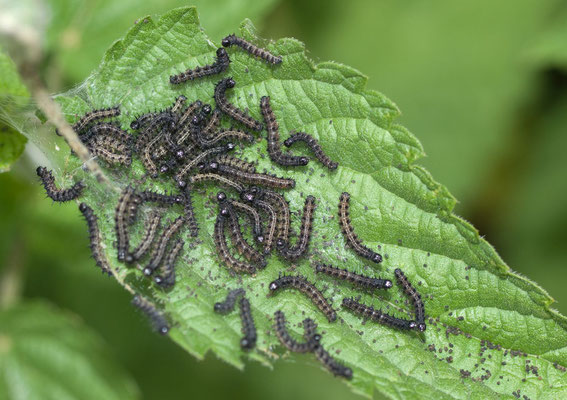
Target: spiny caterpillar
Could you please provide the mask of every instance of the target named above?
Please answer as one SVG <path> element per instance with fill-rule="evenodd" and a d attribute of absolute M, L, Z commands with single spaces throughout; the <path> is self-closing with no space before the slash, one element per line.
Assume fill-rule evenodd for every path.
<path fill-rule="evenodd" d="M 244 335 L 240 342 L 241 348 L 248 350 L 254 348 L 256 344 L 257 338 L 256 328 L 254 322 L 252 315 L 249 301 L 246 297 L 242 297 L 239 302 L 240 315 L 242 327 L 242 331 Z"/>
<path fill-rule="evenodd" d="M 255 165 L 245 160 L 232 156 L 228 154 L 222 154 L 215 158 L 214 162 L 216 162 L 219 164 L 226 165 L 240 170 L 246 172 L 251 173 L 255 173 L 256 169 Z"/>
<path fill-rule="evenodd" d="M 82 181 L 77 182 L 69 188 L 65 189 L 59 189 L 56 187 L 54 178 L 52 172 L 46 168 L 41 166 L 36 169 L 36 172 L 40 179 L 43 185 L 48 196 L 53 200 L 57 202 L 64 202 L 79 198 L 83 191 L 86 186 Z"/>
<path fill-rule="evenodd" d="M 354 232 L 349 215 L 349 208 L 350 194 L 346 192 L 343 192 L 340 197 L 339 208 L 339 221 L 343 234 L 347 241 L 347 243 L 358 255 L 379 264 L 382 260 L 382 256 L 362 244 L 362 242 Z"/>
<path fill-rule="evenodd" d="M 312 196 L 308 196 L 305 201 L 302 217 L 299 238 L 295 246 L 290 246 L 288 242 L 282 240 L 277 243 L 280 254 L 285 258 L 289 260 L 296 260 L 305 254 L 308 248 L 311 235 L 315 205 L 315 198 Z"/>
<path fill-rule="evenodd" d="M 319 290 L 304 277 L 300 275 L 296 276 L 287 276 L 283 275 L 269 284 L 269 289 L 271 294 L 280 289 L 291 288 L 295 289 L 301 292 L 311 299 L 314 304 L 325 314 L 329 322 L 334 322 L 338 316 L 331 306 L 328 301 Z"/>
<path fill-rule="evenodd" d="M 98 219 L 94 213 L 93 209 L 84 203 L 80 203 L 79 208 L 80 211 L 83 215 L 87 223 L 88 230 L 89 234 L 91 253 L 97 265 L 101 268 L 102 272 L 112 276 L 111 268 L 107 260 L 101 245 L 101 234 L 98 225 Z"/>
<path fill-rule="evenodd" d="M 241 38 L 237 37 L 233 34 L 232 34 L 225 37 L 221 42 L 224 47 L 228 47 L 234 45 L 238 46 L 252 55 L 260 58 L 264 60 L 269 63 L 276 65 L 282 63 L 282 58 L 278 56 L 275 56 L 266 50 L 255 45 Z"/>
<path fill-rule="evenodd" d="M 151 258 L 147 266 L 144 268 L 143 273 L 147 276 L 151 275 L 159 266 L 165 254 L 168 244 L 170 240 L 181 228 L 184 224 L 185 220 L 184 216 L 178 216 L 175 220 L 165 227 L 161 237 L 159 239 L 155 246 L 151 255 Z"/>
<path fill-rule="evenodd" d="M 177 239 L 168 255 L 167 255 L 164 263 L 161 268 L 161 273 L 154 277 L 154 282 L 160 286 L 164 288 L 168 288 L 172 287 L 175 283 L 176 276 L 175 271 L 175 266 L 177 258 L 183 249 L 184 245 L 184 241 L 181 238 Z"/>
<path fill-rule="evenodd" d="M 244 191 L 244 186 L 225 177 L 217 174 L 209 173 L 198 174 L 194 175 L 189 178 L 189 184 L 192 186 L 204 182 L 208 182 L 213 181 L 219 183 L 235 190 L 240 193 Z"/>
<path fill-rule="evenodd" d="M 315 348 L 314 352 L 318 360 L 334 375 L 343 377 L 347 379 L 351 379 L 353 375 L 352 369 L 343 365 L 339 363 L 325 350 L 321 344 L 318 344 Z"/>
<path fill-rule="evenodd" d="M 257 190 L 257 197 L 268 202 L 273 205 L 277 213 L 277 224 L 276 245 L 278 241 L 288 242 L 289 237 L 289 233 L 291 221 L 289 204 L 281 194 L 268 190 Z"/>
<path fill-rule="evenodd" d="M 422 332 L 426 330 L 424 305 L 420 295 L 417 291 L 411 284 L 401 269 L 397 268 L 394 272 L 399 285 L 401 285 L 406 295 L 409 296 L 412 301 L 414 308 L 416 317 L 417 329 Z"/>
<path fill-rule="evenodd" d="M 267 264 L 261 254 L 257 252 L 254 248 L 247 243 L 242 234 L 237 215 L 230 204 L 227 200 L 227 196 L 224 192 L 220 192 L 216 195 L 219 202 L 220 210 L 220 215 L 224 217 L 228 220 L 231 239 L 233 244 L 239 253 L 259 268 L 264 268 Z"/>
<path fill-rule="evenodd" d="M 229 65 L 230 61 L 228 54 L 224 48 L 219 48 L 216 52 L 216 61 L 210 65 L 206 65 L 202 67 L 197 67 L 193 69 L 189 69 L 177 75 L 170 76 L 170 84 L 179 84 L 187 81 L 196 79 L 201 78 L 212 75 L 219 74 L 227 69 Z"/>
<path fill-rule="evenodd" d="M 215 163 L 210 163 L 208 167 L 211 170 L 233 178 L 242 183 L 268 187 L 268 188 L 281 189 L 289 189 L 295 187 L 295 182 L 293 179 L 283 178 L 261 173 L 252 173 L 246 172 L 228 165 Z"/>
<path fill-rule="evenodd" d="M 252 232 L 256 240 L 261 243 L 264 241 L 262 223 L 260 216 L 257 210 L 253 207 L 247 204 L 243 203 L 230 199 L 228 199 L 233 208 L 243 211 L 248 214 L 252 222 Z"/>
<path fill-rule="evenodd" d="M 128 211 L 131 208 L 135 198 L 135 192 L 133 187 L 127 186 L 122 192 L 119 198 L 115 211 L 115 228 L 117 240 L 117 257 L 119 261 L 126 261 L 130 262 L 132 258 L 129 254 L 129 236 L 128 229 L 129 215 Z"/>
<path fill-rule="evenodd" d="M 275 322 L 274 327 L 277 336 L 281 344 L 285 346 L 289 350 L 293 352 L 300 353 L 312 352 L 322 337 L 314 332 L 316 326 L 310 318 L 303 321 L 305 336 L 305 342 L 299 342 L 290 335 L 286 327 L 286 319 L 284 314 L 280 309 L 274 313 L 274 318 Z"/>
<path fill-rule="evenodd" d="M 395 317 L 383 312 L 370 306 L 363 304 L 352 298 L 343 298 L 342 306 L 349 309 L 355 313 L 361 315 L 365 318 L 379 323 L 388 326 L 402 330 L 412 330 L 417 328 L 417 323 L 413 321 Z"/>
<path fill-rule="evenodd" d="M 214 311 L 221 314 L 226 314 L 234 310 L 235 305 L 236 301 L 240 296 L 244 296 L 246 292 L 243 288 L 238 288 L 230 291 L 223 302 L 218 302 L 214 304 Z"/>
<path fill-rule="evenodd" d="M 289 147 L 299 141 L 303 141 L 313 152 L 318 160 L 325 166 L 329 169 L 334 170 L 338 167 L 338 163 L 331 160 L 322 149 L 317 140 L 310 135 L 306 133 L 302 132 L 297 132 L 284 141 L 284 146 Z"/>
<path fill-rule="evenodd" d="M 157 232 L 159 229 L 161 221 L 161 215 L 156 212 L 150 215 L 147 220 L 146 223 L 143 237 L 139 244 L 137 248 L 131 253 L 132 261 L 136 261 L 142 258 L 147 252 L 151 246 L 153 242 Z"/>
<path fill-rule="evenodd" d="M 226 89 L 235 87 L 236 83 L 232 78 L 225 78 L 217 83 L 214 94 L 216 105 L 226 114 L 235 120 L 240 122 L 250 129 L 256 131 L 260 132 L 263 128 L 261 123 L 251 117 L 245 112 L 239 109 L 228 101 L 226 98 Z"/>
<path fill-rule="evenodd" d="M 322 264 L 317 264 L 315 268 L 316 273 L 323 273 L 338 279 L 345 280 L 359 286 L 371 289 L 389 289 L 393 286 L 390 280 L 378 278 L 372 278 L 343 269 L 337 268 L 330 265 Z"/>
<path fill-rule="evenodd" d="M 120 108 L 118 106 L 114 107 L 100 109 L 96 109 L 88 112 L 75 123 L 72 126 L 73 130 L 78 133 L 80 133 L 88 126 L 92 123 L 103 119 L 115 117 L 121 114 Z M 57 130 L 56 129 L 56 133 L 59 134 Z"/>
<path fill-rule="evenodd" d="M 231 254 L 227 244 L 224 232 L 225 228 L 226 217 L 219 213 L 216 220 L 214 230 L 214 240 L 218 254 L 221 259 L 228 267 L 236 272 L 243 272 L 253 274 L 257 271 L 255 266 L 241 261 L 237 259 Z"/>
<path fill-rule="evenodd" d="M 294 156 L 283 153 L 281 149 L 278 123 L 270 105 L 270 97 L 266 96 L 262 96 L 260 103 L 260 108 L 265 121 L 267 132 L 267 150 L 271 160 L 276 163 L 283 166 L 303 166 L 308 164 L 309 160 L 307 157 L 301 156 Z"/>
<path fill-rule="evenodd" d="M 192 201 L 190 190 L 186 189 L 184 197 L 184 214 L 185 220 L 189 230 L 191 237 L 198 237 L 199 227 L 195 215 L 193 206 Z"/>
<path fill-rule="evenodd" d="M 131 303 L 138 308 L 146 314 L 150 320 L 154 329 L 161 334 L 164 335 L 168 333 L 170 328 L 168 323 L 163 314 L 151 303 L 146 299 L 139 295 L 135 295 Z"/>

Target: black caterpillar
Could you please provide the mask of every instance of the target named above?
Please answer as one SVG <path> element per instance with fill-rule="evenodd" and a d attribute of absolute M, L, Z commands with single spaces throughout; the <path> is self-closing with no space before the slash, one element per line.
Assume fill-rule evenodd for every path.
<path fill-rule="evenodd" d="M 64 202 L 72 200 L 80 197 L 83 191 L 86 186 L 82 181 L 76 182 L 72 187 L 65 189 L 59 189 L 56 187 L 54 178 L 52 172 L 46 168 L 41 166 L 37 168 L 36 172 L 40 179 L 43 185 L 48 196 L 53 200 L 57 202 Z"/>
<path fill-rule="evenodd" d="M 222 45 L 225 47 L 229 47 L 235 45 L 241 48 L 249 53 L 254 56 L 262 59 L 269 63 L 276 65 L 282 63 L 282 58 L 277 56 L 272 55 L 271 53 L 264 49 L 260 48 L 249 42 L 241 38 L 237 37 L 233 34 L 232 34 L 225 37 L 222 41 Z"/>
<path fill-rule="evenodd" d="M 228 54 L 224 48 L 219 48 L 216 52 L 216 61 L 210 65 L 206 65 L 202 67 L 197 67 L 193 69 L 189 69 L 177 75 L 170 76 L 170 84 L 179 84 L 187 81 L 196 79 L 201 78 L 212 75 L 219 74 L 227 69 L 230 63 L 230 60 Z"/>
<path fill-rule="evenodd" d="M 310 298 L 315 305 L 325 314 L 329 322 L 334 322 L 338 316 L 328 301 L 319 290 L 304 277 L 300 275 L 296 276 L 282 276 L 270 283 L 269 288 L 270 292 L 273 293 L 279 289 L 292 288 L 298 290 Z"/>

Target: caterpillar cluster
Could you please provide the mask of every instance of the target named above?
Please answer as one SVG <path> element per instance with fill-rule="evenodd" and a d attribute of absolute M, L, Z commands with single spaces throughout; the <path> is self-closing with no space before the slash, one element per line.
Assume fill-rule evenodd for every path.
<path fill-rule="evenodd" d="M 113 274 L 103 243 L 115 243 L 116 260 L 138 270 L 140 276 L 150 277 L 161 290 L 174 290 L 176 280 L 176 264 L 188 241 L 203 235 L 198 226 L 198 211 L 194 208 L 191 194 L 202 184 L 223 188 L 216 195 L 218 208 L 212 236 L 219 262 L 232 274 L 248 274 L 253 277 L 267 266 L 271 253 L 277 253 L 284 262 L 290 263 L 309 255 L 317 198 L 306 195 L 297 240 L 292 228 L 292 211 L 284 192 L 296 187 L 296 180 L 257 171 L 256 165 L 234 155 L 236 145 L 246 146 L 255 143 L 255 132 L 266 130 L 266 147 L 270 160 L 278 166 L 300 168 L 310 163 L 309 157 L 282 151 L 279 126 L 269 95 L 263 95 L 251 110 L 238 108 L 227 96 L 236 85 L 235 79 L 220 76 L 211 95 L 215 102 L 214 107 L 200 99 L 189 100 L 181 94 L 168 107 L 138 115 L 125 131 L 116 120 L 121 114 L 120 107 L 96 109 L 85 114 L 72 126 L 93 156 L 116 168 L 128 168 L 136 156 L 141 162 L 146 173 L 141 179 L 124 187 L 117 197 L 114 215 L 114 237 L 104 237 L 93 209 L 84 202 L 79 207 L 87 222 L 93 258 L 104 273 Z M 214 77 L 229 70 L 231 61 L 226 48 L 235 46 L 277 68 L 284 59 L 233 35 L 228 35 L 223 41 L 212 64 L 198 67 L 170 76 L 169 80 L 174 88 L 181 88 L 183 83 Z M 284 347 L 294 352 L 311 353 L 333 374 L 349 379 L 353 376 L 352 370 L 338 362 L 323 348 L 315 321 L 308 318 L 303 321 L 304 341 L 295 340 L 287 330 L 284 312 L 278 311 L 274 314 L 276 335 Z M 343 298 L 342 307 L 366 318 L 397 329 L 425 331 L 425 309 L 421 297 L 400 269 L 395 270 L 396 281 L 414 305 L 415 320 L 397 318 L 351 298 Z M 286 289 L 295 289 L 310 299 L 314 306 L 324 314 L 330 324 L 339 318 L 330 300 L 303 275 L 281 275 L 267 286 L 270 297 Z M 223 314 L 231 313 L 238 302 L 243 334 L 240 344 L 242 349 L 254 349 L 258 338 L 250 302 L 243 288 L 229 291 L 225 300 L 214 304 L 213 311 Z M 382 262 L 382 256 L 365 245 L 355 233 L 349 214 L 350 195 L 344 191 L 339 200 L 339 223 L 347 243 L 359 256 L 377 263 Z M 366 276 L 324 264 L 317 264 L 314 271 L 367 290 L 392 289 L 392 280 Z M 52 173 L 42 166 L 36 170 L 49 197 L 56 201 L 68 201 L 81 197 L 86 186 L 81 181 L 66 189 L 56 188 Z M 303 141 L 319 162 L 330 170 L 336 170 L 339 165 L 327 156 L 316 138 L 304 132 L 292 134 L 283 144 L 287 147 Z M 157 331 L 165 335 L 169 330 L 167 319 L 148 299 L 137 295 L 132 302 L 148 315 Z M 176 193 L 161 193 L 148 189 L 148 183 L 168 181 L 175 183 Z M 130 239 L 142 208 L 146 215 L 140 241 L 133 246 Z M 249 240 L 242 220 L 251 222 L 253 242 Z M 228 122 L 236 125 L 229 129 L 223 128 Z M 255 114 L 263 116 L 262 122 L 254 118 Z"/>

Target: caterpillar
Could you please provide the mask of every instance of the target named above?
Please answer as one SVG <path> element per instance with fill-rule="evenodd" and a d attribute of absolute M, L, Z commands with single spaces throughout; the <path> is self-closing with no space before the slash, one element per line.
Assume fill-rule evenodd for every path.
<path fill-rule="evenodd" d="M 180 194 L 174 195 L 173 194 L 169 195 L 156 192 L 148 190 L 137 193 L 139 194 L 137 195 L 141 202 L 149 202 L 158 203 L 163 205 L 170 206 L 177 204 L 184 204 L 186 200 L 185 196 Z"/>
<path fill-rule="evenodd" d="M 243 201 L 253 204 L 261 209 L 269 215 L 269 222 L 266 236 L 261 238 L 264 245 L 264 253 L 269 255 L 273 244 L 277 227 L 278 215 L 271 204 L 262 200 L 260 196 L 261 191 L 256 186 L 245 191 L 242 191 L 240 196 Z"/>
<path fill-rule="evenodd" d="M 280 289 L 291 288 L 298 290 L 310 298 L 315 305 L 325 314 L 329 322 L 334 322 L 338 316 L 331 306 L 328 301 L 319 290 L 304 277 L 300 275 L 294 276 L 288 276 L 284 275 L 270 283 L 269 288 L 271 294 Z"/>
<path fill-rule="evenodd" d="M 214 304 L 214 311 L 221 314 L 226 314 L 234 310 L 235 305 L 236 301 L 240 296 L 244 296 L 246 292 L 243 288 L 238 288 L 230 291 L 223 302 L 218 302 Z"/>
<path fill-rule="evenodd" d="M 266 50 L 258 47 L 251 43 L 241 38 L 237 37 L 233 34 L 231 34 L 222 39 L 222 46 L 227 47 L 234 45 L 238 46 L 247 52 L 254 56 L 262 59 L 269 63 L 276 65 L 282 63 L 282 58 L 278 56 L 275 56 Z"/>
<path fill-rule="evenodd" d="M 220 214 L 228 220 L 229 226 L 229 231 L 231 235 L 232 242 L 239 253 L 240 254 L 260 268 L 264 268 L 267 264 L 261 254 L 259 253 L 245 241 L 240 228 L 237 215 L 228 201 L 226 201 L 226 194 L 220 191 L 217 195 L 217 199 L 220 204 Z"/>
<path fill-rule="evenodd" d="M 213 238 L 220 258 L 228 267 L 236 272 L 243 272 L 253 274 L 257 271 L 255 266 L 238 260 L 230 253 L 224 233 L 225 227 L 225 221 L 226 217 L 220 214 L 217 217 L 214 228 L 214 233 Z"/>
<path fill-rule="evenodd" d="M 280 253 L 284 258 L 292 261 L 296 260 L 305 254 L 308 248 L 311 236 L 314 212 L 315 208 L 315 198 L 312 196 L 308 196 L 305 201 L 302 217 L 299 238 L 295 246 L 290 247 L 289 242 L 281 240 L 277 242 L 278 249 Z"/>
<path fill-rule="evenodd" d="M 162 274 L 158 275 L 154 277 L 154 282 L 160 286 L 164 288 L 168 288 L 172 287 L 175 283 L 175 266 L 177 258 L 183 249 L 184 245 L 184 241 L 181 239 L 177 239 L 172 248 L 170 252 L 166 257 L 165 261 L 162 267 Z"/>
<path fill-rule="evenodd" d="M 317 333 L 317 325 L 312 319 L 308 318 L 307 318 L 303 320 L 304 333 L 303 337 L 306 342 L 310 342 L 314 345 L 315 345 L 320 342 L 321 338 L 321 335 Z"/>
<path fill-rule="evenodd" d="M 209 181 L 213 181 L 224 185 L 231 188 L 240 193 L 244 191 L 244 186 L 238 183 L 223 176 L 217 174 L 209 173 L 205 173 L 201 174 L 192 175 L 189 179 L 189 184 L 194 185 L 200 183 Z"/>
<path fill-rule="evenodd" d="M 349 216 L 349 208 L 350 194 L 346 192 L 343 192 L 340 197 L 339 208 L 339 221 L 343 234 L 345 237 L 348 244 L 358 255 L 376 263 L 380 263 L 382 260 L 382 256 L 362 244 L 362 242 L 355 233 Z"/>
<path fill-rule="evenodd" d="M 323 273 L 338 279 L 345 280 L 361 287 L 372 289 L 389 289 L 393 286 L 390 280 L 378 278 L 372 278 L 343 269 L 337 268 L 330 265 L 322 264 L 317 264 L 315 268 L 316 273 Z"/>
<path fill-rule="evenodd" d="M 257 195 L 263 200 L 267 201 L 275 206 L 277 214 L 277 234 L 276 245 L 283 242 L 284 243 L 288 241 L 289 237 L 290 223 L 291 223 L 290 210 L 289 204 L 281 194 L 267 190 L 260 190 Z"/>
<path fill-rule="evenodd" d="M 147 276 L 151 275 L 159 266 L 163 258 L 170 240 L 181 228 L 184 224 L 185 220 L 184 216 L 180 216 L 167 226 L 165 227 L 161 237 L 159 239 L 155 246 L 151 255 L 151 258 L 147 266 L 144 268 L 143 273 Z"/>
<path fill-rule="evenodd" d="M 117 137 L 110 135 L 100 135 L 95 137 L 89 142 L 88 147 L 91 148 L 97 147 L 100 148 L 104 148 L 107 152 L 112 153 L 116 153 L 123 154 L 130 157 L 130 150 L 129 143 Z"/>
<path fill-rule="evenodd" d="M 202 67 L 197 67 L 193 69 L 189 69 L 179 74 L 170 76 L 170 84 L 179 84 L 191 80 L 202 78 L 204 77 L 222 73 L 224 71 L 228 68 L 230 61 L 228 54 L 224 48 L 219 48 L 216 52 L 216 59 L 214 63 L 209 65 L 206 65 Z"/>
<path fill-rule="evenodd" d="M 215 101 L 220 110 L 235 120 L 240 122 L 250 129 L 259 132 L 263 129 L 263 125 L 258 121 L 249 116 L 246 112 L 239 109 L 228 101 L 225 96 L 226 89 L 233 88 L 236 84 L 232 78 L 226 78 L 216 83 L 214 95 Z"/>
<path fill-rule="evenodd" d="M 262 186 L 279 189 L 289 189 L 295 187 L 295 180 L 287 178 L 283 178 L 261 173 L 249 173 L 227 165 L 221 164 L 216 164 L 212 165 L 209 165 L 209 168 L 234 178 L 243 183 Z"/>
<path fill-rule="evenodd" d="M 316 335 L 315 330 L 316 326 L 310 318 L 303 321 L 305 342 L 298 342 L 290 335 L 286 327 L 286 319 L 284 314 L 280 309 L 274 313 L 274 318 L 275 322 L 274 327 L 277 336 L 281 344 L 289 350 L 298 353 L 303 353 L 312 352 L 320 339 L 320 335 Z"/>
<path fill-rule="evenodd" d="M 177 128 L 179 129 L 180 127 L 185 126 L 186 121 L 191 121 L 193 117 L 200 110 L 203 105 L 202 101 L 198 100 L 197 100 L 192 103 L 185 109 L 181 115 L 177 124 Z M 178 140 L 178 145 L 183 143 L 180 143 Z"/>
<path fill-rule="evenodd" d="M 175 176 L 175 180 L 176 180 L 179 187 L 185 187 L 187 183 L 184 179 L 185 175 L 193 168 L 197 166 L 200 162 L 211 156 L 234 149 L 234 144 L 229 143 L 226 145 L 222 146 L 208 149 L 202 152 L 198 155 L 184 164 L 179 171 Z"/>
<path fill-rule="evenodd" d="M 317 359 L 334 375 L 343 377 L 347 379 L 351 379 L 353 375 L 352 369 L 343 365 L 339 363 L 325 350 L 321 344 L 315 346 L 314 352 Z"/>
<path fill-rule="evenodd" d="M 266 96 L 263 96 L 260 101 L 260 108 L 266 125 L 267 133 L 267 149 L 270 159 L 278 165 L 287 166 L 303 166 L 308 164 L 309 160 L 307 157 L 301 156 L 294 156 L 282 153 L 280 142 L 279 127 L 275 116 L 270 105 L 270 97 Z"/>
<path fill-rule="evenodd" d="M 228 154 L 222 154 L 213 160 L 216 163 L 232 167 L 248 173 L 255 173 L 256 169 L 255 165 L 245 160 L 232 156 Z"/>
<path fill-rule="evenodd" d="M 173 113 L 175 113 L 181 110 L 187 99 L 186 96 L 182 95 L 179 95 L 170 110 Z"/>
<path fill-rule="evenodd" d="M 240 315 L 242 327 L 242 331 L 244 335 L 240 342 L 241 348 L 249 350 L 255 347 L 257 339 L 256 329 L 251 311 L 249 300 L 245 297 L 242 297 L 239 302 Z"/>
<path fill-rule="evenodd" d="M 119 261 L 126 261 L 130 262 L 132 259 L 129 253 L 129 242 L 128 223 L 130 219 L 130 215 L 128 212 L 132 206 L 132 203 L 136 197 L 135 191 L 132 186 L 127 186 L 121 193 L 115 211 L 115 228 L 117 240 L 117 257 Z"/>
<path fill-rule="evenodd" d="M 218 108 L 213 111 L 209 120 L 205 126 L 201 129 L 196 129 L 196 133 L 195 138 L 200 147 L 204 148 L 208 147 L 211 142 L 211 138 L 213 138 L 216 131 L 220 124 L 222 112 Z"/>
<path fill-rule="evenodd" d="M 273 245 L 275 239 L 275 235 L 277 226 L 277 214 L 272 206 L 268 203 L 262 200 L 256 200 L 254 203 L 268 214 L 269 214 L 269 221 L 268 225 L 267 234 L 263 241 L 260 241 L 264 243 L 264 253 L 269 254 Z"/>
<path fill-rule="evenodd" d="M 146 170 L 152 178 L 157 178 L 158 174 L 158 170 L 156 165 L 153 160 L 152 155 L 152 150 L 156 144 L 160 143 L 164 138 L 164 134 L 160 134 L 156 136 L 144 147 L 141 158 L 143 164 Z"/>
<path fill-rule="evenodd" d="M 426 330 L 424 305 L 420 295 L 417 291 L 411 284 L 401 269 L 397 268 L 394 272 L 396 278 L 398 283 L 403 289 L 406 295 L 409 296 L 413 304 L 416 318 L 417 329 L 422 332 Z"/>
<path fill-rule="evenodd" d="M 139 295 L 135 295 L 131 303 L 138 308 L 146 314 L 149 318 L 151 322 L 154 329 L 161 334 L 164 335 L 168 333 L 170 328 L 168 323 L 163 314 L 151 303 L 146 299 Z"/>
<path fill-rule="evenodd" d="M 253 143 L 254 137 L 250 134 L 241 130 L 231 129 L 233 130 L 221 130 L 215 134 L 207 138 L 200 137 L 199 143 L 203 148 L 207 148 L 212 146 L 223 140 L 228 140 L 226 139 L 242 141 L 249 143 Z"/>
<path fill-rule="evenodd" d="M 413 330 L 417 328 L 417 323 L 413 321 L 395 317 L 374 308 L 361 303 L 352 298 L 343 298 L 342 306 L 349 309 L 355 313 L 363 316 L 363 317 L 387 326 L 402 330 Z"/>
<path fill-rule="evenodd" d="M 58 189 L 55 184 L 55 180 L 52 172 L 45 167 L 39 166 L 36 170 L 37 175 L 39 177 L 48 197 L 57 202 L 66 202 L 80 197 L 83 191 L 86 186 L 83 181 L 79 181 L 69 188 L 65 189 Z"/>
<path fill-rule="evenodd" d="M 131 129 L 136 130 L 137 130 L 146 125 L 151 121 L 156 118 L 159 114 L 159 112 L 149 112 L 139 116 L 133 121 L 131 122 L 130 127 Z"/>
<path fill-rule="evenodd" d="M 251 219 L 253 228 L 252 227 L 252 232 L 255 238 L 255 240 L 261 243 L 264 241 L 262 223 L 260 216 L 257 210 L 253 207 L 247 204 L 243 203 L 230 199 L 228 200 L 234 209 L 238 209 L 248 214 Z"/>
<path fill-rule="evenodd" d="M 103 119 L 115 117 L 120 115 L 121 113 L 119 106 L 109 108 L 97 109 L 88 112 L 75 123 L 72 126 L 73 130 L 78 133 L 82 132 L 88 125 L 92 123 Z"/>
<path fill-rule="evenodd" d="M 142 239 L 138 246 L 131 254 L 131 261 L 136 261 L 142 258 L 147 252 L 151 246 L 155 238 L 156 234 L 159 229 L 161 221 L 161 216 L 158 212 L 153 212 L 148 218 L 145 225 L 144 234 Z"/>
<path fill-rule="evenodd" d="M 338 163 L 331 160 L 325 153 L 316 139 L 312 136 L 306 133 L 302 132 L 297 132 L 292 135 L 284 141 L 284 146 L 289 147 L 299 141 L 303 141 L 313 152 L 318 160 L 326 167 L 331 170 L 335 170 L 338 166 Z"/>
<path fill-rule="evenodd" d="M 189 190 L 185 190 L 184 203 L 184 212 L 187 225 L 191 236 L 196 237 L 198 236 L 199 228 L 195 216 L 191 195 Z"/>
<path fill-rule="evenodd" d="M 97 265 L 101 268 L 102 272 L 112 276 L 112 271 L 103 251 L 101 244 L 101 233 L 98 226 L 98 219 L 91 207 L 84 203 L 80 203 L 79 208 L 80 211 L 83 215 L 87 223 L 88 230 L 89 234 L 91 253 Z"/>
<path fill-rule="evenodd" d="M 131 164 L 132 159 L 130 154 L 117 154 L 109 150 L 105 147 L 97 146 L 89 146 L 90 152 L 95 156 L 97 156 L 106 162 L 110 164 L 120 164 L 128 166 Z"/>
<path fill-rule="evenodd" d="M 118 126 L 113 123 L 100 122 L 102 123 L 97 123 L 91 126 L 85 133 L 80 136 L 80 140 L 85 144 L 89 144 L 92 139 L 102 136 L 108 136 L 112 137 L 118 141 L 123 143 L 128 146 L 129 146 L 132 140 L 132 136 L 127 132 L 123 130 Z"/>

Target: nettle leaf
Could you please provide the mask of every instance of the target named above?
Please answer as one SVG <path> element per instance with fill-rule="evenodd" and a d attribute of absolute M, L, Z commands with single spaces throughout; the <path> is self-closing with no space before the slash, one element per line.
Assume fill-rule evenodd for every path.
<path fill-rule="evenodd" d="M 303 333 L 298 324 L 307 316 L 315 319 L 324 335 L 323 343 L 339 360 L 354 369 L 354 378 L 347 383 L 356 392 L 370 397 L 376 389 L 392 398 L 501 398 L 506 397 L 557 398 L 567 393 L 566 319 L 548 307 L 553 302 L 544 290 L 525 278 L 513 273 L 471 225 L 451 213 L 456 200 L 415 162 L 424 153 L 418 140 L 394 120 L 400 114 L 396 106 L 382 94 L 364 89 L 368 78 L 350 67 L 331 62 L 316 64 L 306 57 L 303 43 L 287 37 L 267 44 L 257 37 L 250 22 L 245 20 L 237 33 L 256 43 L 264 43 L 271 52 L 283 56 L 283 64 L 272 68 L 241 51 L 230 50 L 232 62 L 224 76 L 232 76 L 238 84 L 229 92 L 229 100 L 260 119 L 259 99 L 269 94 L 284 139 L 291 129 L 313 133 L 330 157 L 341 165 L 332 173 L 316 162 L 296 169 L 273 166 L 266 155 L 266 140 L 241 150 L 243 156 L 258 162 L 259 168 L 297 180 L 296 188 L 284 193 L 294 211 L 292 228 L 297 231 L 304 198 L 311 193 L 318 199 L 310 257 L 292 266 L 272 255 L 267 268 L 254 276 L 232 276 L 216 255 L 212 235 L 217 207 L 213 197 L 219 189 L 211 185 L 194 192 L 194 203 L 200 228 L 199 238 L 187 247 L 178 265 L 177 283 L 169 293 L 160 290 L 136 268 L 127 268 L 116 261 L 113 213 L 120 189 L 133 182 L 165 191 L 176 188 L 171 181 L 142 182 L 143 169 L 137 160 L 130 169 L 106 169 L 112 187 L 101 186 L 83 172 L 76 157 L 67 157 L 57 183 L 64 184 L 83 177 L 90 188 L 82 199 L 95 209 L 101 221 L 109 260 L 117 271 L 116 279 L 128 289 L 152 297 L 173 323 L 171 338 L 196 357 L 202 358 L 208 350 L 240 369 L 248 358 L 268 365 L 279 357 L 288 358 L 273 333 L 271 317 L 276 310 L 283 309 L 295 334 Z M 179 94 L 212 103 L 213 88 L 220 77 L 212 77 L 174 88 L 168 81 L 171 74 L 212 61 L 221 38 L 208 38 L 200 27 L 195 8 L 182 8 L 171 11 L 157 20 L 145 17 L 108 51 L 99 69 L 77 90 L 57 97 L 72 122 L 88 110 L 120 104 L 123 111 L 120 121 L 125 128 L 136 115 L 169 106 Z M 300 272 L 315 281 L 313 264 L 318 261 L 329 262 L 356 271 L 392 279 L 394 268 L 401 267 L 423 295 L 430 324 L 422 336 L 365 322 L 339 308 L 343 297 L 362 295 L 362 301 L 401 315 L 411 309 L 399 287 L 379 295 L 360 292 L 325 277 L 317 277 L 317 284 L 338 310 L 340 320 L 331 324 L 303 295 L 289 290 L 267 299 L 268 284 L 282 272 Z M 214 303 L 223 299 L 229 289 L 242 285 L 248 291 L 260 337 L 256 350 L 246 353 L 239 348 L 240 324 L 237 313 L 224 317 L 212 313 Z M 337 205 L 341 191 L 351 192 L 351 214 L 355 228 L 369 246 L 380 249 L 385 258 L 383 265 L 370 267 L 346 247 L 338 226 Z M 141 238 L 142 222 L 133 229 L 133 242 Z M 171 219 L 182 210 L 169 210 Z"/>
<path fill-rule="evenodd" d="M 100 339 L 73 316 L 65 314 L 50 305 L 39 302 L 30 302 L 0 311 L 0 397 L 8 399 L 134 399 L 140 396 L 134 382 L 118 365 Z"/>

